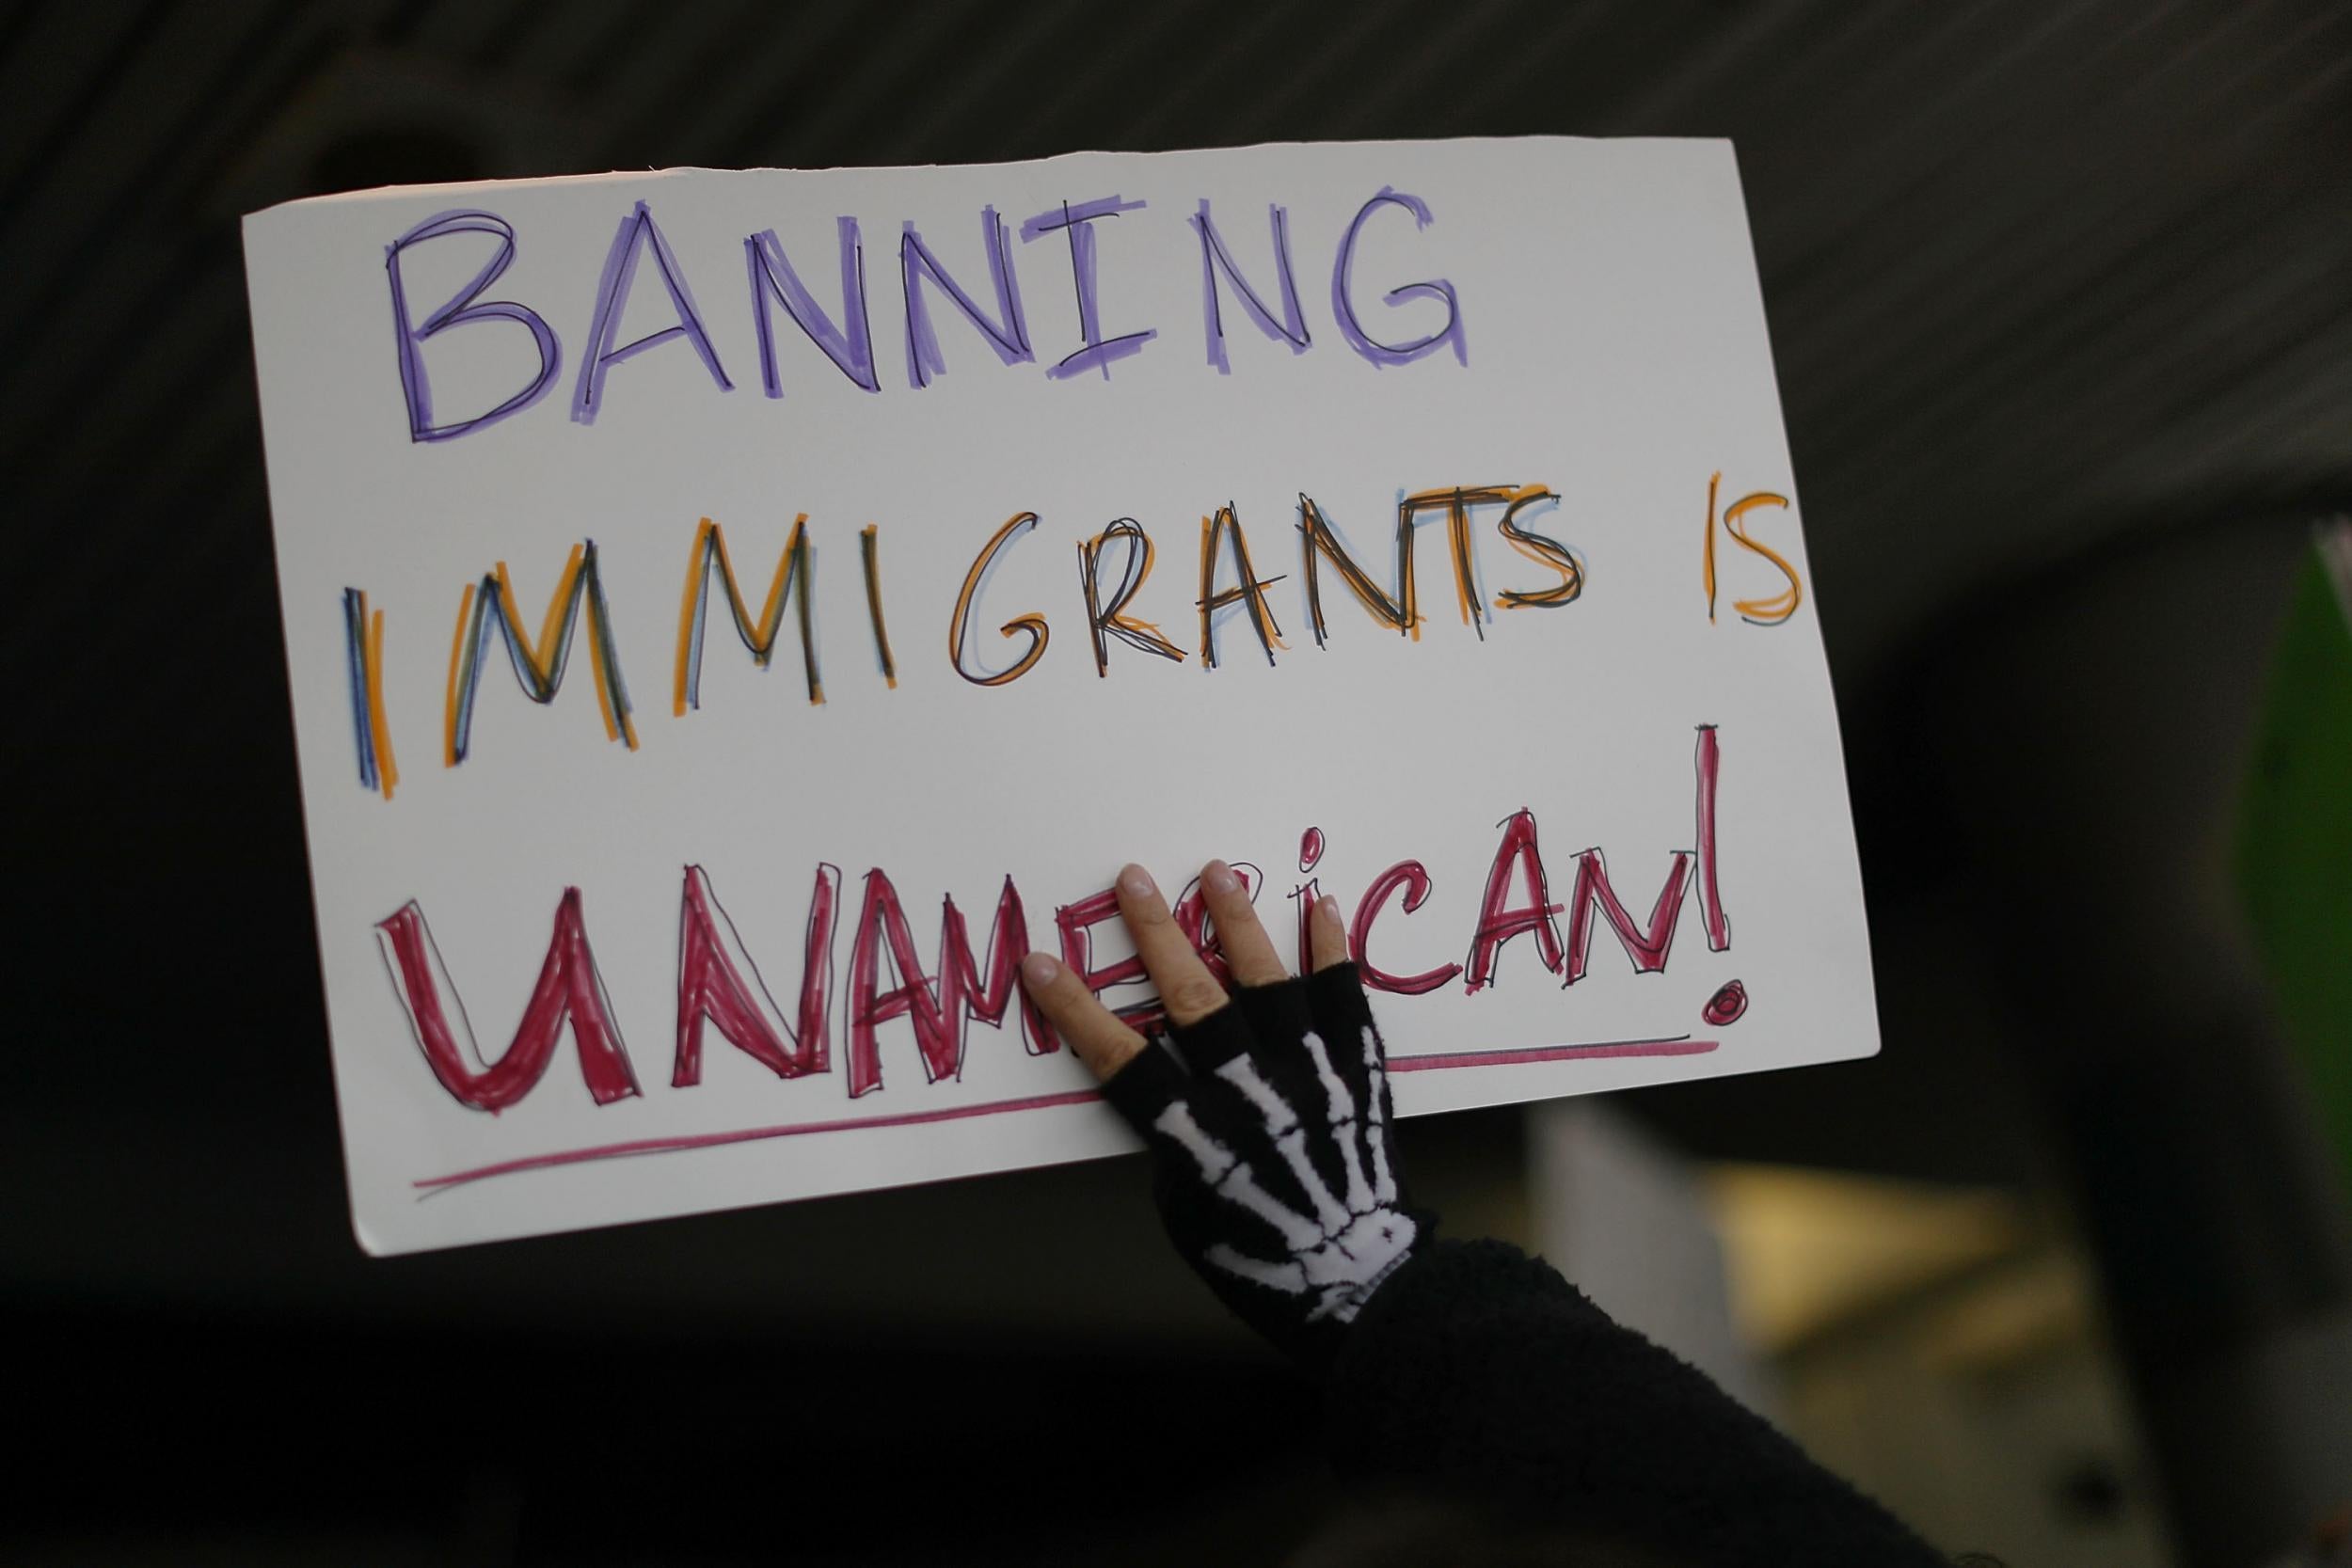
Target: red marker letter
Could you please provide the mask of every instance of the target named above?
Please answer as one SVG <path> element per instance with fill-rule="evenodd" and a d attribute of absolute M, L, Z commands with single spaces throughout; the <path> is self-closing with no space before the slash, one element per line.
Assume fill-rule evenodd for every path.
<path fill-rule="evenodd" d="M 1547 881 L 1537 845 L 1535 822 L 1531 811 L 1523 808 L 1503 822 L 1504 832 L 1489 872 L 1467 971 L 1466 991 L 1473 993 L 1491 982 L 1501 947 L 1514 937 L 1533 930 L 1546 968 L 1557 974 L 1563 965 L 1563 950 L 1555 917 L 1563 906 L 1549 901 Z M 1514 866 L 1518 868 L 1533 903 L 1505 908 Z"/>
<path fill-rule="evenodd" d="M 398 982 L 396 990 L 428 1064 L 441 1084 L 461 1104 L 496 1113 L 516 1102 L 539 1082 L 551 1059 L 558 1036 L 568 1022 L 576 1043 L 581 1075 L 595 1102 L 604 1104 L 640 1093 L 606 1001 L 586 936 L 580 891 L 571 887 L 563 894 L 544 963 L 509 1049 L 495 1065 L 475 1069 L 469 1062 L 480 1058 L 463 1006 L 441 966 L 420 906 L 413 900 L 377 926 L 379 941 Z M 463 1044 L 450 1027 L 440 998 L 445 987 L 458 1014 Z"/>
<path fill-rule="evenodd" d="M 1700 725 L 1696 752 L 1697 790 L 1697 887 L 1711 950 L 1725 951 L 1730 944 L 1728 917 L 1724 909 L 1718 883 L 1717 834 L 1717 787 L 1720 760 L 1718 731 L 1715 725 Z"/>
<path fill-rule="evenodd" d="M 1376 966 L 1368 958 L 1368 938 L 1373 924 L 1391 896 L 1401 888 L 1405 892 L 1404 908 L 1407 914 L 1417 911 L 1427 897 L 1433 883 L 1422 863 L 1409 859 L 1387 869 L 1376 878 L 1360 901 L 1350 930 L 1349 948 L 1368 989 L 1402 994 L 1421 994 L 1442 987 L 1463 972 L 1460 965 L 1451 963 L 1411 975 L 1394 975 Z"/>
<path fill-rule="evenodd" d="M 1663 970 L 1669 954 L 1681 904 L 1689 883 L 1693 858 L 1689 851 L 1675 851 L 1670 864 L 1669 875 L 1652 909 L 1646 929 L 1638 928 L 1612 888 L 1601 851 L 1597 847 L 1580 853 L 1572 898 L 1564 985 L 1572 985 L 1586 974 L 1595 911 L 1604 913 L 1639 974 Z"/>
<path fill-rule="evenodd" d="M 922 967 L 895 888 L 879 868 L 867 873 L 866 895 L 852 949 L 848 1030 L 849 1091 L 854 1099 L 882 1085 L 876 1027 L 898 1017 L 909 1016 L 929 1082 L 961 1076 L 968 1021 L 973 1015 L 1001 1029 L 1013 998 L 1020 996 L 1028 1051 L 1034 1055 L 1057 1049 L 1057 1039 L 1017 984 L 1017 961 L 1030 948 L 1021 902 L 1009 878 L 1005 882 L 983 964 L 975 962 L 962 915 L 950 898 L 944 901 L 938 982 L 934 983 Z M 882 952 L 885 942 L 900 984 L 891 990 L 879 990 Z"/>
<path fill-rule="evenodd" d="M 704 1026 L 712 1022 L 723 1038 L 785 1079 L 829 1069 L 829 999 L 833 974 L 835 918 L 841 877 L 836 866 L 819 864 L 811 892 L 796 1028 L 785 1020 L 699 866 L 687 867 L 681 908 L 679 976 L 674 1087 L 692 1086 L 700 1082 Z"/>

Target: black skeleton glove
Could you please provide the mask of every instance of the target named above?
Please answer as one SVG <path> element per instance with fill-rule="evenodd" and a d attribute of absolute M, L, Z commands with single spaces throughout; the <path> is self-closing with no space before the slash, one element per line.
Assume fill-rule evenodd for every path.
<path fill-rule="evenodd" d="M 1238 989 L 1230 1004 L 1186 1026 L 1131 1060 L 1105 1083 L 1103 1094 L 1152 1147 L 1158 1207 L 1176 1248 L 1232 1309 L 1283 1352 L 1312 1367 L 1326 1365 L 1349 1323 L 1382 1283 L 1435 1235 L 1436 1216 L 1408 1210 L 1397 1178 L 1383 1049 L 1356 965 L 1343 962 L 1303 978 Z"/>

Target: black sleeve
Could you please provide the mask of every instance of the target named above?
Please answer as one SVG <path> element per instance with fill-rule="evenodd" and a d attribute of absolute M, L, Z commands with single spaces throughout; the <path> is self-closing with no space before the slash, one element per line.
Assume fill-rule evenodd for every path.
<path fill-rule="evenodd" d="M 1948 1564 L 1883 1508 L 1809 1460 L 1795 1444 L 1671 1353 L 1612 1320 L 1551 1268 L 1498 1241 L 1433 1243 L 1391 1277 L 1364 1307 L 1331 1366 L 1326 1402 L 1334 1463 L 1343 1478 L 1366 1488 L 1416 1490 L 1718 1568 L 1738 1564 Z"/>

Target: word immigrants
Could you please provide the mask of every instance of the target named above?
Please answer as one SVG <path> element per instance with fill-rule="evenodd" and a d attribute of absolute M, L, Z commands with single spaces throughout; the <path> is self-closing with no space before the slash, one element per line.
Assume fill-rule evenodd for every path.
<path fill-rule="evenodd" d="M 1495 610 L 1564 609 L 1583 595 L 1590 572 L 1584 555 L 1534 526 L 1560 499 L 1545 486 L 1483 485 L 1424 490 L 1399 498 L 1391 550 L 1376 574 L 1352 552 L 1314 499 L 1302 494 L 1296 505 L 1296 566 L 1308 629 L 1317 648 L 1327 647 L 1327 586 L 1334 579 L 1377 626 L 1418 641 L 1424 624 L 1416 555 L 1422 531 L 1439 525 L 1455 609 L 1483 642 Z M 444 691 L 441 754 L 451 768 L 468 758 L 482 677 L 501 646 L 519 688 L 532 703 L 550 705 L 562 689 L 576 642 L 582 641 L 607 737 L 637 748 L 636 720 L 595 541 L 573 545 L 534 634 L 504 561 L 460 591 Z M 1131 517 L 1077 541 L 1075 594 L 1096 675 L 1108 677 L 1115 647 L 1215 671 L 1225 633 L 1273 664 L 1287 644 L 1267 591 L 1287 575 L 1261 576 L 1240 517 L 1230 503 L 1202 517 L 1198 539 L 1197 639 L 1190 649 L 1133 609 L 1158 559 L 1152 536 Z M 691 533 L 676 624 L 670 697 L 675 717 L 699 709 L 707 626 L 714 602 L 757 669 L 770 669 L 791 623 L 809 704 L 827 700 L 813 627 L 816 553 L 804 513 L 793 524 L 756 609 L 746 595 L 722 525 L 704 517 Z M 946 617 L 946 655 L 955 673 L 976 688 L 1002 688 L 1028 673 L 1046 655 L 1054 628 L 1042 612 L 1017 613 L 995 629 L 1019 651 L 1000 667 L 981 657 L 984 589 L 993 567 L 1040 525 L 1037 513 L 1021 512 L 998 526 L 972 559 Z M 346 588 L 342 602 L 348 681 L 359 784 L 390 800 L 398 780 L 384 688 L 384 615 L 359 588 Z M 1748 531 L 1745 515 L 1788 499 L 1761 491 L 1720 508 L 1720 474 L 1709 480 L 1702 563 L 1707 616 L 1717 618 L 1718 533 L 1778 572 L 1786 586 L 1771 598 L 1734 601 L 1740 620 L 1768 627 L 1788 620 L 1804 597 L 1796 568 Z M 899 674 L 884 610 L 879 526 L 868 523 L 859 534 L 863 606 L 880 673 L 894 690 Z M 1538 577 L 1484 596 L 1475 539 L 1488 526 Z"/>

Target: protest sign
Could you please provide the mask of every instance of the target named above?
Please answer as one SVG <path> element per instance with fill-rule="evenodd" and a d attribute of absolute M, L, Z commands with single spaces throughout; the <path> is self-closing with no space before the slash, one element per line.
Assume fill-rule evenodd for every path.
<path fill-rule="evenodd" d="M 1316 894 L 1337 895 L 1389 1037 L 1401 1115 L 1857 1056 L 1877 1049 L 1866 934 L 1835 715 L 1735 162 L 1724 142 L 1530 139 L 1074 156 L 1006 166 L 638 174 L 371 192 L 288 204 L 246 220 L 249 285 L 318 928 L 355 1223 L 370 1251 L 395 1252 L 1080 1158 L 1131 1146 L 1080 1067 L 1019 997 L 1014 960 L 1031 945 L 1059 951 L 1114 1005 L 1150 1015 L 1105 891 L 1127 859 L 1153 866 L 1173 895 L 1212 855 L 1236 863 L 1286 945 Z"/>

